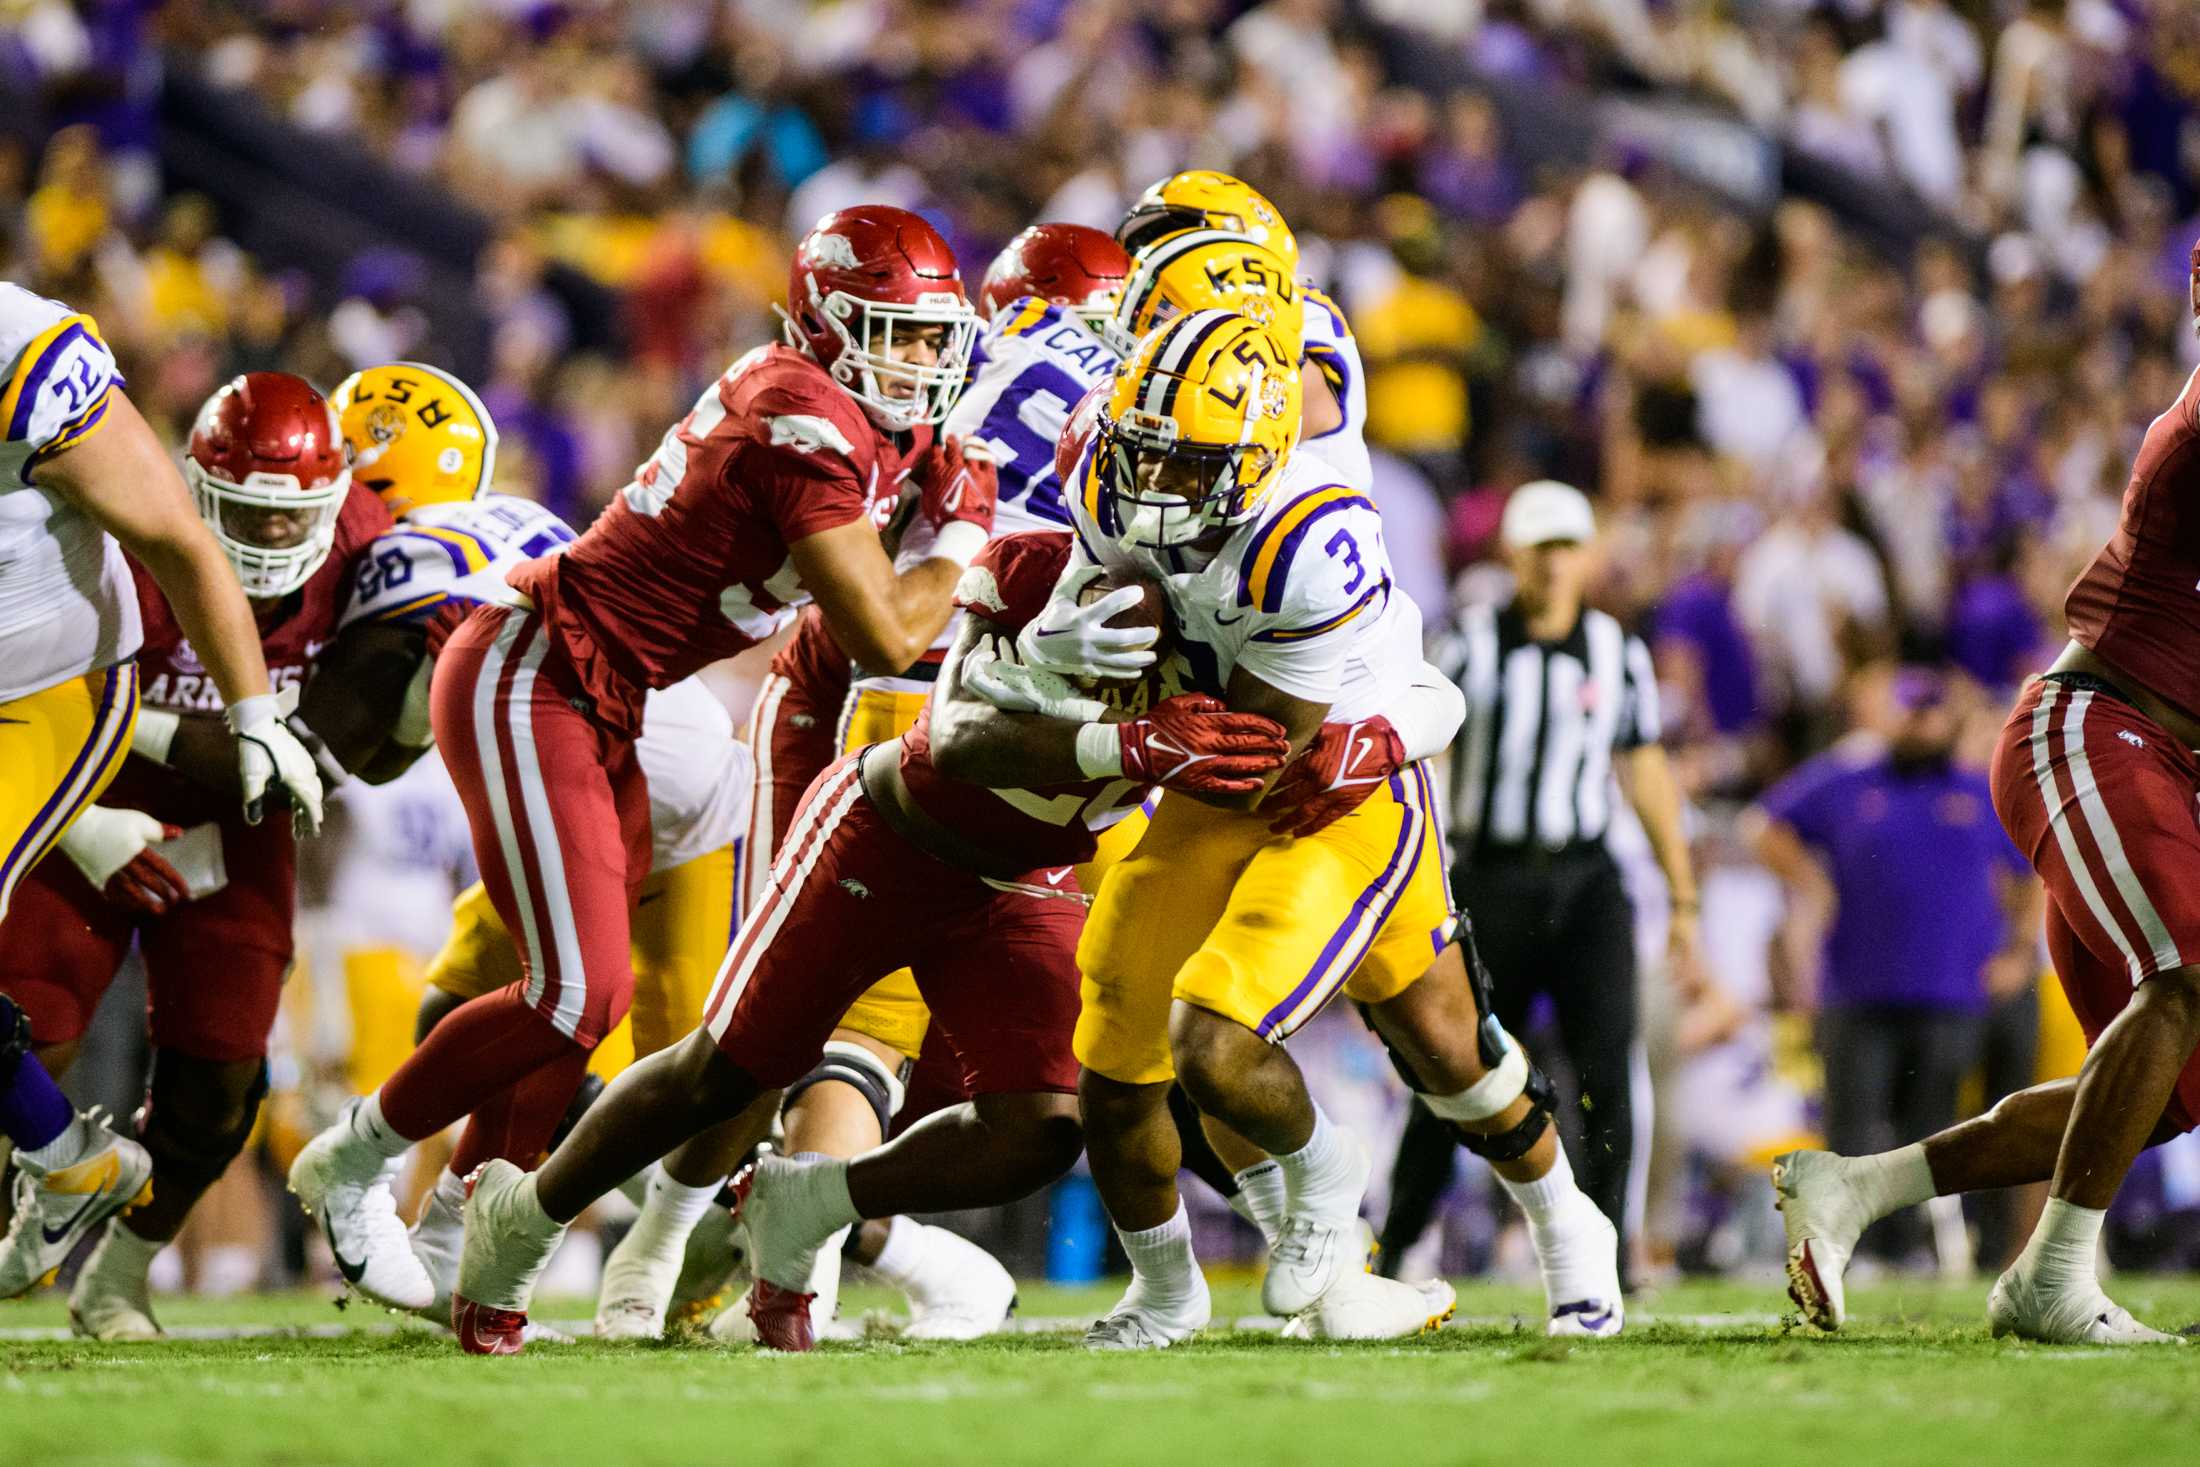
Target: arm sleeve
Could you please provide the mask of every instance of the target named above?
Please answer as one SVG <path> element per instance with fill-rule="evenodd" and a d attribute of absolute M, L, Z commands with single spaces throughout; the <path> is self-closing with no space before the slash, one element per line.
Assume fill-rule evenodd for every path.
<path fill-rule="evenodd" d="M 1410 685 L 1400 692 L 1388 716 L 1393 728 L 1398 732 L 1409 760 L 1432 758 L 1448 749 L 1465 719 L 1466 703 L 1462 690 L 1434 664 L 1424 663 Z"/>
<path fill-rule="evenodd" d="M 1623 707 L 1615 739 L 1615 748 L 1629 750 L 1656 743 L 1662 738 L 1662 721 L 1654 665 L 1646 644 L 1638 636 L 1628 635 L 1624 644 Z"/>

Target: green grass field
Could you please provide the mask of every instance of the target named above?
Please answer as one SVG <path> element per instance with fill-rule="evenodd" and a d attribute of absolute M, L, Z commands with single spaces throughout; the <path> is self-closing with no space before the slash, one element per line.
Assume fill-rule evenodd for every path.
<path fill-rule="evenodd" d="M 1984 1283 L 1958 1289 L 1910 1283 L 1857 1291 L 1852 1330 L 1833 1340 L 1768 1321 L 1785 1306 L 1776 1289 L 1687 1284 L 1645 1300 L 1622 1341 L 1562 1346 L 1514 1324 L 1474 1323 L 1394 1346 L 1293 1344 L 1258 1331 L 1217 1331 L 1193 1345 L 1154 1356 L 1088 1356 L 1070 1334 L 1013 1336 L 973 1345 L 829 1344 L 810 1357 L 776 1357 L 704 1345 L 532 1347 L 521 1359 L 472 1359 L 426 1328 L 117 1346 L 19 1338 L 20 1331 L 65 1325 L 63 1303 L 50 1293 L 1 1312 L 0 1464 L 230 1467 L 313 1463 L 618 1464 L 1023 1464 L 1188 1462 L 1204 1467 L 1270 1467 L 1293 1463 L 1661 1463 L 2118 1462 L 2190 1457 L 2200 1433 L 2200 1349 L 2119 1353 L 1994 1343 L 1983 1326 Z M 332 1309 L 325 1294 L 163 1304 L 168 1326 L 387 1326 L 389 1315 Z M 2177 1327 L 2200 1318 L 2200 1280 L 2120 1278 L 2114 1293 L 2150 1322 Z M 1027 1316 L 1091 1316 L 1116 1292 L 1033 1287 L 1024 1294 Z M 1529 1290 L 1463 1287 L 1461 1312 L 1485 1321 L 1536 1305 Z M 1217 1289 L 1218 1319 L 1256 1310 L 1251 1284 Z M 847 1311 L 883 1304 L 875 1294 L 851 1290 Z M 585 1312 L 550 1302 L 549 1319 Z"/>

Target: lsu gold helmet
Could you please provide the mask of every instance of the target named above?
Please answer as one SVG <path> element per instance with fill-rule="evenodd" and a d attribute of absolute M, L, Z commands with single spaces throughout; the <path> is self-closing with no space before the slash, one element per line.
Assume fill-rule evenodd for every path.
<path fill-rule="evenodd" d="M 1289 344 L 1303 341 L 1304 303 L 1302 291 L 1287 265 L 1271 251 L 1219 230 L 1200 229 L 1169 236 L 1145 247 L 1135 257 L 1111 318 L 1101 324 L 1101 334 L 1120 356 L 1136 355 L 1139 342 L 1167 321 L 1203 310 L 1222 309 L 1252 317 Z"/>
<path fill-rule="evenodd" d="M 343 381 L 331 399 L 343 434 L 353 453 L 353 478 L 378 492 L 394 518 L 424 505 L 471 500 L 493 487 L 497 434 L 489 412 L 471 388 L 445 370 L 418 362 L 397 362 L 362 369 Z"/>
<path fill-rule="evenodd" d="M 1295 238 L 1276 207 L 1263 195 L 1235 176 L 1211 170 L 1193 170 L 1178 173 L 1150 186 L 1131 207 L 1116 231 L 1117 240 L 1134 256 L 1155 241 L 1193 229 L 1213 229 L 1266 248 L 1284 263 L 1287 272 L 1296 275 L 1299 253 Z"/>
<path fill-rule="evenodd" d="M 1098 441 L 1088 483 L 1088 505 L 1102 533 L 1132 547 L 1155 549 L 1185 546 L 1254 517 L 1273 489 L 1300 435 L 1301 389 L 1296 343 L 1287 344 L 1263 323 L 1237 312 L 1217 309 L 1195 312 L 1165 324 L 1142 343 L 1136 355 L 1118 367 L 1096 428 Z"/>

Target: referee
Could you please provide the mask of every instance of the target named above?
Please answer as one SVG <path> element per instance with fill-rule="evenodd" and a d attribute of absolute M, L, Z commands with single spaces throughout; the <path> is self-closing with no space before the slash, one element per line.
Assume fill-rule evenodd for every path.
<path fill-rule="evenodd" d="M 1590 502 L 1572 486 L 1541 480 L 1519 488 L 1506 503 L 1499 532 L 1516 587 L 1508 603 L 1469 609 L 1437 659 L 1467 695 L 1468 715 L 1453 751 L 1451 777 L 1453 886 L 1494 984 L 1494 1013 L 1509 1031 L 1523 1035 L 1533 1000 L 1548 996 L 1579 1094 L 1578 1125 L 1565 1127 L 1582 1187 L 1621 1231 L 1624 1274 L 1630 1217 L 1630 1173 L 1638 1132 L 1648 1132 L 1646 1068 L 1638 1042 L 1634 914 L 1607 844 L 1615 772 L 1631 799 L 1672 893 L 1671 954 L 1676 975 L 1692 978 L 1696 970 L 1697 890 L 1682 825 L 1679 795 L 1660 745 L 1657 689 L 1648 649 L 1607 614 L 1583 606 L 1595 528 Z M 1451 1179 L 1456 1136 L 1416 1103 L 1400 1146 L 1380 1256 L 1392 1269 L 1423 1230 Z"/>

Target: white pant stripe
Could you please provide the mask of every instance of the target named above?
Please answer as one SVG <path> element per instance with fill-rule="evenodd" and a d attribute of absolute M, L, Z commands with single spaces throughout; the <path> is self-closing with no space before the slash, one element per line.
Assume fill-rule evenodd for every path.
<path fill-rule="evenodd" d="M 549 1015 L 555 1029 L 569 1037 L 576 1037 L 586 1009 L 587 974 L 572 910 L 559 836 L 549 800 L 532 725 L 532 695 L 550 641 L 546 634 L 539 635 L 523 655 L 511 688 L 506 713 L 511 728 L 515 769 L 532 844 L 538 863 L 557 966 L 558 994 L 555 1010 Z M 531 999 L 541 996 L 539 983 L 530 992 Z"/>
<path fill-rule="evenodd" d="M 510 611 L 482 661 L 473 695 L 473 735 L 503 864 L 520 918 L 519 936 L 528 971 L 527 995 L 531 1004 L 539 1001 L 546 975 L 544 951 L 537 922 L 535 895 L 528 881 L 519 835 L 511 810 L 502 759 L 498 747 L 497 690 L 513 646 L 531 617 L 524 613 Z"/>
<path fill-rule="evenodd" d="M 1400 772 L 1403 830 L 1398 867 L 1374 889 L 1373 896 L 1359 912 L 1350 938 L 1340 949 L 1317 984 L 1268 1035 L 1271 1042 L 1281 1043 L 1320 1011 L 1357 969 L 1378 937 L 1397 898 L 1414 877 L 1420 865 L 1428 833 L 1421 789 L 1409 766 Z"/>
<path fill-rule="evenodd" d="M 2081 808 L 2110 875 L 2151 950 L 2151 964 L 2147 972 L 2178 968 L 2183 962 L 2174 939 L 2128 859 L 2119 834 L 2099 792 L 2082 740 L 2082 721 L 2095 695 L 2084 691 L 2076 696 L 2064 726 L 2066 754 L 2071 764 L 2073 783 Z"/>
<path fill-rule="evenodd" d="M 785 677 L 766 675 L 749 721 L 749 741 L 754 761 L 754 788 L 741 871 L 741 905 L 744 913 L 755 911 L 763 896 L 776 853 L 773 841 L 775 787 L 771 732 L 778 718 L 780 706 L 791 684 Z"/>
<path fill-rule="evenodd" d="M 761 955 L 768 949 L 810 875 L 835 829 L 862 791 L 858 761 L 850 760 L 816 793 L 803 817 L 789 832 L 787 841 L 774 863 L 772 885 L 760 906 L 753 910 L 726 955 L 705 1006 L 712 1038 L 721 1038 Z M 758 926 L 751 940 L 750 926 Z"/>
<path fill-rule="evenodd" d="M 2088 864 L 2063 811 L 2050 764 L 2050 734 L 2056 710 L 2064 695 L 2059 684 L 2048 684 L 2034 713 L 2031 738 L 2035 778 L 2045 809 L 2047 821 L 2076 884 L 2097 924 L 2105 930 L 2124 956 L 2128 970 L 2136 983 L 2141 972 L 2140 960 L 2120 924 L 2120 919 L 2106 902 L 2095 883 Z"/>

